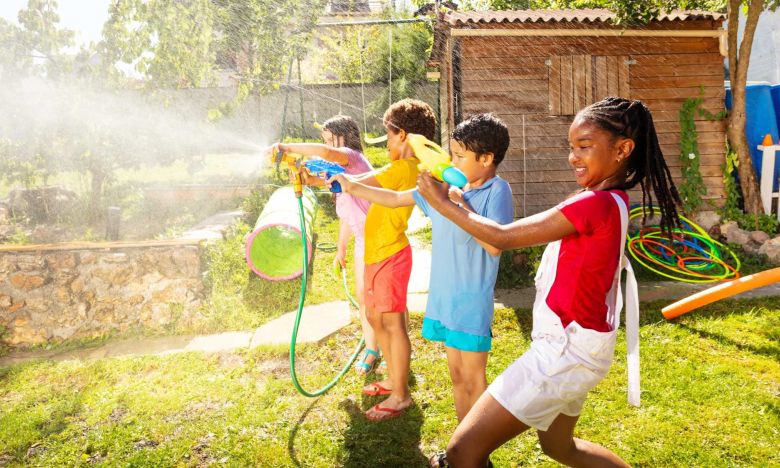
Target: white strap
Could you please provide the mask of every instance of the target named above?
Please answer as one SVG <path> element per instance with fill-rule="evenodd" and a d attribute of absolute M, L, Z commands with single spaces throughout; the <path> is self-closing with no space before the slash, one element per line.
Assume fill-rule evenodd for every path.
<path fill-rule="evenodd" d="M 623 300 L 620 285 L 620 274 L 623 269 L 627 271 L 626 284 L 626 335 L 627 357 L 628 387 L 628 401 L 631 406 L 639 407 L 641 398 L 640 379 L 639 330 L 639 312 L 638 289 L 634 273 L 630 263 L 624 252 L 628 226 L 628 210 L 625 203 L 619 195 L 611 193 L 619 208 L 621 220 L 621 233 L 620 262 L 616 271 L 617 291 L 615 309 L 616 321 L 615 319 L 616 329 L 619 324 L 620 311 L 623 307 Z"/>

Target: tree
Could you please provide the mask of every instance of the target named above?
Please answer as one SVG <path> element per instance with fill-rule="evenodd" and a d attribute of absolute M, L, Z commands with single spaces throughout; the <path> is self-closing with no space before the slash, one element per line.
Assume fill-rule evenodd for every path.
<path fill-rule="evenodd" d="M 232 64 L 240 81 L 237 103 L 251 92 L 264 93 L 276 86 L 284 72 L 282 64 L 316 19 L 323 1 L 281 0 L 119 0 L 112 2 L 101 42 L 72 53 L 73 33 L 59 26 L 56 0 L 28 0 L 28 6 L 19 13 L 19 27 L 0 19 L 0 98 L 6 110 L 0 117 L 0 177 L 30 185 L 45 180 L 57 171 L 72 170 L 90 174 L 90 213 L 97 217 L 103 192 L 117 170 L 137 167 L 149 163 L 166 163 L 197 152 L 207 151 L 211 130 L 205 116 L 185 119 L 167 112 L 154 92 L 172 89 L 205 87 L 214 82 L 216 70 Z M 117 63 L 133 68 L 130 77 L 118 68 Z"/>
<path fill-rule="evenodd" d="M 742 42 L 738 43 L 738 28 L 741 0 L 728 0 L 728 7 L 729 22 L 728 27 L 728 54 L 729 72 L 732 94 L 732 106 L 728 122 L 728 135 L 731 147 L 737 153 L 739 164 L 739 174 L 746 211 L 754 215 L 760 215 L 763 211 L 758 181 L 750 154 L 750 149 L 745 135 L 746 113 L 746 94 L 747 74 L 753 41 L 760 14 L 767 9 L 773 11 L 777 9 L 780 4 L 780 0 L 750 0 L 745 3 L 746 22 Z"/>

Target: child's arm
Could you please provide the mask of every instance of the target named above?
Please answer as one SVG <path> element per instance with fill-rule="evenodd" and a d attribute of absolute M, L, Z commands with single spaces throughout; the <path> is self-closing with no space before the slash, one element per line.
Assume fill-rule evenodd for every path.
<path fill-rule="evenodd" d="M 344 174 L 336 174 L 327 183 L 337 182 L 341 183 L 342 191 L 366 200 L 372 203 L 392 208 L 415 205 L 415 202 L 412 194 L 413 190 L 399 191 L 395 191 L 374 186 L 366 185 L 362 180 L 359 182 L 354 178 L 345 176 Z"/>
<path fill-rule="evenodd" d="M 349 240 L 351 233 L 349 226 L 346 222 L 340 220 L 339 232 L 337 244 L 337 251 L 336 255 L 334 259 L 334 268 L 337 264 L 342 268 L 346 268 L 346 254 Z"/>
<path fill-rule="evenodd" d="M 375 176 L 376 171 L 370 171 L 365 173 L 353 175 L 350 175 L 351 180 L 362 184 L 366 186 L 378 188 L 382 188 L 381 184 L 378 181 Z"/>
<path fill-rule="evenodd" d="M 347 166 L 349 159 L 349 153 L 347 148 L 337 148 L 322 144 L 314 143 L 292 143 L 288 144 L 276 143 L 277 150 L 287 153 L 295 153 L 307 156 L 317 156 L 329 161 L 334 162 L 342 166 Z"/>
<path fill-rule="evenodd" d="M 465 210 L 471 213 L 476 213 L 463 196 L 463 191 L 456 187 L 450 186 L 448 196 L 451 201 Z M 502 250 L 488 243 L 483 241 L 478 238 L 474 237 L 475 241 L 490 255 L 496 257 L 501 254 Z"/>
<path fill-rule="evenodd" d="M 490 219 L 467 211 L 449 201 L 447 186 L 438 182 L 428 173 L 423 173 L 418 179 L 418 191 L 429 203 L 436 210 L 473 236 L 503 250 L 525 247 L 544 244 L 558 240 L 568 235 L 576 233 L 575 227 L 556 207 L 538 214 L 517 220 L 509 224 L 501 225 Z"/>

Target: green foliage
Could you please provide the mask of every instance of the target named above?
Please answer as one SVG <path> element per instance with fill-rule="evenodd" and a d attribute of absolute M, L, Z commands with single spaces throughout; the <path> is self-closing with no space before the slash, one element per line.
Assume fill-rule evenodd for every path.
<path fill-rule="evenodd" d="M 369 161 L 373 167 L 377 168 L 382 167 L 390 163 L 389 155 L 386 147 L 370 146 L 366 146 L 364 149 L 364 154 Z"/>
<path fill-rule="evenodd" d="M 701 88 L 699 97 L 686 99 L 681 107 L 679 118 L 681 130 L 680 147 L 680 153 L 682 181 L 678 188 L 679 193 L 683 203 L 683 211 L 689 215 L 698 211 L 704 203 L 701 197 L 707 193 L 700 171 L 700 155 L 698 147 L 698 135 L 694 118 L 697 114 L 709 120 L 722 120 L 727 115 L 725 110 L 715 115 L 702 108 L 703 100 L 703 88 Z"/>
<path fill-rule="evenodd" d="M 195 0 L 184 2 L 169 0 L 120 0 L 110 5 L 108 19 L 103 30 L 104 37 L 99 46 L 107 64 L 111 66 L 118 62 L 131 64 L 139 75 L 148 79 L 147 85 L 159 88 L 201 87 L 211 81 L 215 54 L 212 43 L 214 39 L 214 14 L 210 0 Z"/>
<path fill-rule="evenodd" d="M 9 53 L 0 53 L 2 64 L 0 68 L 0 79 L 16 79 L 26 74 L 32 74 L 36 76 L 45 76 L 55 79 L 72 70 L 73 58 L 63 52 L 66 48 L 74 46 L 74 31 L 59 28 L 58 2 L 54 0 L 28 0 L 27 7 L 20 10 L 18 14 L 19 26 L 5 22 L 0 28 L 0 39 L 4 43 L 3 48 Z"/>
<path fill-rule="evenodd" d="M 747 230 L 760 230 L 771 235 L 777 234 L 780 226 L 777 219 L 771 214 L 763 214 L 756 215 L 745 213 L 742 207 L 742 197 L 736 182 L 736 170 L 739 163 L 737 154 L 727 148 L 725 162 L 723 166 L 723 175 L 724 189 L 726 198 L 722 208 L 716 210 L 724 221 L 736 221 L 740 228 Z"/>
<path fill-rule="evenodd" d="M 24 229 L 19 225 L 15 224 L 13 233 L 7 238 L 7 243 L 21 245 L 28 244 L 30 240 L 28 235 Z"/>
<path fill-rule="evenodd" d="M 334 79 L 342 83 L 381 83 L 389 85 L 381 94 L 366 104 L 365 114 L 380 117 L 390 103 L 390 98 L 394 101 L 402 97 L 413 95 L 413 88 L 416 83 L 426 80 L 426 69 L 423 57 L 427 57 L 432 44 L 432 30 L 429 24 L 413 24 L 342 27 L 330 29 L 320 28 L 314 36 L 321 46 L 317 49 L 307 51 L 307 60 L 311 69 L 306 77 L 306 82 L 323 82 Z"/>
<path fill-rule="evenodd" d="M 501 288 L 516 288 L 529 286 L 534 284 L 534 278 L 540 263 L 545 246 L 536 246 L 532 247 L 503 251 L 501 255 L 496 283 L 496 287 Z"/>

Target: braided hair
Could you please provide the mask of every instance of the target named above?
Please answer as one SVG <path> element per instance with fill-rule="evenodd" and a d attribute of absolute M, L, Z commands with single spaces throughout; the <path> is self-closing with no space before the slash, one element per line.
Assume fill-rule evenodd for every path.
<path fill-rule="evenodd" d="M 327 120 L 323 125 L 323 129 L 327 130 L 337 137 L 340 136 L 344 137 L 344 146 L 362 153 L 363 151 L 360 134 L 360 130 L 357 123 L 352 117 L 344 115 L 337 115 Z"/>
<path fill-rule="evenodd" d="M 680 222 L 676 207 L 681 201 L 660 147 L 650 110 L 640 100 L 629 100 L 617 97 L 608 97 L 581 110 L 575 118 L 591 123 L 615 136 L 632 139 L 636 145 L 628 158 L 626 180 L 623 189 L 628 190 L 639 184 L 642 192 L 643 220 L 644 225 L 648 211 L 645 207 L 652 205 L 654 192 L 661 214 L 661 229 L 671 235 L 672 228 L 680 226 Z"/>

